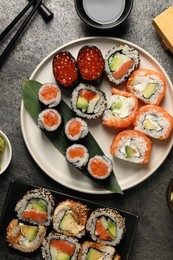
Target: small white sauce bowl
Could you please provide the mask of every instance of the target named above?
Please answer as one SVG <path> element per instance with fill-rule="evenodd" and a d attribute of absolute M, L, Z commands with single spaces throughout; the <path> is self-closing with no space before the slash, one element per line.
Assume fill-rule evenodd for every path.
<path fill-rule="evenodd" d="M 0 135 L 5 141 L 5 148 L 3 154 L 0 158 L 0 174 L 1 174 L 6 170 L 10 163 L 12 156 L 12 149 L 11 144 L 7 136 L 0 130 Z"/>

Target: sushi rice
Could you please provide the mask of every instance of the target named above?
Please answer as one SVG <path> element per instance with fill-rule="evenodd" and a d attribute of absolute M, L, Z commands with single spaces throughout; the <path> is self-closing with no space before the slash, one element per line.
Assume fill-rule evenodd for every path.
<path fill-rule="evenodd" d="M 66 159 L 76 167 L 79 168 L 81 168 L 87 164 L 89 157 L 88 149 L 83 145 L 79 144 L 74 144 L 70 146 L 66 149 Z"/>

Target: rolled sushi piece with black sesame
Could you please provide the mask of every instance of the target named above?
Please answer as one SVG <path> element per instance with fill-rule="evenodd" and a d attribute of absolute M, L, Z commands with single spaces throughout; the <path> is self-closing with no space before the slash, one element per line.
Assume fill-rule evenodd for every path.
<path fill-rule="evenodd" d="M 49 260 L 76 260 L 80 249 L 80 245 L 77 239 L 72 237 L 68 237 L 64 235 L 53 232 L 52 232 L 44 239 L 42 247 L 42 255 L 44 259 Z"/>
<path fill-rule="evenodd" d="M 105 71 L 109 81 L 116 85 L 119 85 L 125 82 L 134 70 L 138 68 L 140 63 L 140 58 L 138 50 L 128 45 L 120 45 L 116 44 L 113 48 L 109 50 L 105 57 Z"/>
<path fill-rule="evenodd" d="M 33 252 L 40 247 L 46 234 L 46 230 L 47 230 L 45 226 L 41 225 L 36 226 L 32 225 L 27 225 L 21 222 L 17 219 L 12 219 L 8 225 L 6 233 L 6 239 L 9 244 L 9 246 L 22 252 L 27 252 L 25 253 Z"/>
<path fill-rule="evenodd" d="M 87 164 L 89 157 L 88 149 L 83 145 L 79 144 L 74 144 L 70 146 L 66 149 L 66 157 L 67 161 L 74 165 L 75 167 L 80 168 L 81 168 Z"/>
<path fill-rule="evenodd" d="M 72 110 L 76 113 L 77 116 L 84 118 L 91 119 L 95 119 L 101 116 L 106 108 L 107 104 L 106 96 L 104 92 L 98 89 L 93 86 L 81 83 L 72 91 L 71 106 Z"/>
<path fill-rule="evenodd" d="M 92 241 L 85 241 L 81 246 L 80 252 L 78 258 L 78 260 L 102 259 L 106 260 L 110 260 L 114 259 L 115 249 L 114 247 L 105 245 L 103 244 Z"/>
<path fill-rule="evenodd" d="M 55 109 L 51 108 L 46 108 L 48 109 L 44 109 L 40 114 L 39 112 L 38 119 L 38 125 L 41 129 L 45 129 L 47 131 L 53 131 L 57 130 L 60 125 L 62 121 L 62 118 L 59 112 Z"/>
<path fill-rule="evenodd" d="M 78 117 L 74 117 L 76 118 L 71 118 L 65 125 L 65 133 L 68 139 L 72 141 L 76 141 L 80 139 L 85 137 L 88 133 L 89 131 L 88 127 L 87 122 L 82 119 Z"/>
<path fill-rule="evenodd" d="M 55 203 L 54 202 L 54 198 L 50 191 L 46 189 L 42 188 L 37 188 L 27 192 L 18 202 L 15 207 L 15 211 L 17 212 L 17 217 L 21 220 L 34 224 L 38 224 L 39 225 L 41 224 L 46 226 L 50 225 L 51 222 Z"/>
<path fill-rule="evenodd" d="M 69 236 L 80 238 L 85 235 L 85 229 L 88 216 L 89 215 L 89 211 L 88 207 L 84 204 L 80 202 L 73 200 L 68 199 L 59 203 L 55 209 L 53 216 L 53 229 L 57 232 L 64 235 Z"/>
<path fill-rule="evenodd" d="M 87 230 L 90 234 L 92 239 L 97 242 L 100 243 L 111 246 L 115 246 L 119 244 L 123 237 L 125 233 L 126 228 L 125 227 L 125 218 L 118 213 L 115 209 L 109 208 L 99 208 L 94 211 L 93 211 L 88 219 L 86 227 Z"/>
<path fill-rule="evenodd" d="M 93 178 L 100 179 L 104 179 L 108 177 L 113 169 L 113 164 L 111 160 L 111 159 L 104 155 L 103 156 L 99 155 L 97 155 L 89 159 L 88 165 L 87 167 L 88 171 Z"/>
<path fill-rule="evenodd" d="M 42 105 L 43 104 L 45 106 L 50 108 L 55 107 L 60 103 L 61 99 L 61 91 L 57 85 L 53 83 L 44 83 L 40 88 L 38 92 L 38 98 Z"/>

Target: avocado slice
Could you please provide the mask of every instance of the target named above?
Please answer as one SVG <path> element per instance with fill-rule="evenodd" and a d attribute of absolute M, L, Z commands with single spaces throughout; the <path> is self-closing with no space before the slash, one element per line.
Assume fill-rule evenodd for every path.
<path fill-rule="evenodd" d="M 29 226 L 23 225 L 22 227 L 21 225 L 21 230 L 23 234 L 24 234 L 29 242 L 32 242 L 36 236 L 37 235 L 38 227 L 34 226 Z"/>
<path fill-rule="evenodd" d="M 111 220 L 108 224 L 108 230 L 113 237 L 115 238 L 116 236 L 116 223 L 112 221 Z"/>
<path fill-rule="evenodd" d="M 41 212 L 47 212 L 47 207 L 45 203 L 44 205 L 41 201 L 37 200 L 33 200 L 32 202 L 32 206 L 33 210 L 35 210 Z"/>
<path fill-rule="evenodd" d="M 67 230 L 69 226 L 70 224 L 71 226 L 71 224 L 74 220 L 71 214 L 65 214 L 61 221 L 60 226 L 59 226 L 61 230 Z"/>
<path fill-rule="evenodd" d="M 143 127 L 148 130 L 157 130 L 158 128 L 158 124 L 157 123 L 153 121 L 148 119 L 149 120 L 145 120 L 143 123 Z"/>
<path fill-rule="evenodd" d="M 62 252 L 58 252 L 56 258 L 56 260 L 70 260 L 70 255 L 66 254 L 68 253 Z"/>
<path fill-rule="evenodd" d="M 154 94 L 155 94 L 157 88 L 157 84 L 155 83 L 148 83 L 146 87 L 142 93 L 142 94 L 144 97 L 144 98 L 148 99 L 149 98 Z"/>
<path fill-rule="evenodd" d="M 129 146 L 125 146 L 125 152 L 127 156 L 127 158 L 132 158 L 137 152 L 135 149 Z"/>
<path fill-rule="evenodd" d="M 117 110 L 121 109 L 123 104 L 122 100 L 118 100 L 112 104 L 111 109 L 112 110 L 116 110 L 117 108 Z"/>
<path fill-rule="evenodd" d="M 93 248 L 90 248 L 88 252 L 86 260 L 95 260 L 102 259 L 104 255 L 103 253 Z"/>
<path fill-rule="evenodd" d="M 88 101 L 83 97 L 81 97 L 79 96 L 77 100 L 77 105 L 76 103 L 77 108 L 82 109 L 87 109 L 88 105 Z"/>

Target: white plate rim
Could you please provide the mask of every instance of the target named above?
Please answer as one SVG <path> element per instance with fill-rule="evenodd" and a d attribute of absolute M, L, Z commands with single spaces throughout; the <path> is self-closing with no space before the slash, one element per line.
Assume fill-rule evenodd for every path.
<path fill-rule="evenodd" d="M 163 72 L 166 78 L 166 79 L 171 91 L 173 92 L 173 86 L 171 81 L 167 73 L 160 63 L 149 53 L 142 48 L 135 44 L 129 41 L 123 39 L 112 37 L 96 36 L 92 36 L 90 37 L 85 37 L 75 40 L 69 42 L 57 48 L 47 55 L 37 66 L 33 72 L 30 77 L 30 79 L 34 79 L 35 76 L 37 72 L 43 66 L 45 62 L 57 52 L 68 47 L 76 44 L 80 44 L 84 42 L 95 41 L 103 41 L 112 41 L 116 43 L 120 43 L 129 45 L 137 49 L 144 54 L 150 59 L 152 60 L 155 65 L 159 68 L 159 70 Z M 27 114 L 26 108 L 24 106 L 23 99 L 21 102 L 20 114 L 21 128 L 23 137 L 26 145 L 32 157 L 37 164 L 46 174 L 57 182 L 68 188 L 81 192 L 95 194 L 108 194 L 113 192 L 100 188 L 100 187 L 92 190 L 85 188 L 87 189 L 82 189 L 79 187 L 75 187 L 72 185 L 70 185 L 59 180 L 53 176 L 52 175 L 50 171 L 46 171 L 44 167 L 40 161 L 36 158 L 35 153 L 32 149 L 31 145 L 27 139 L 27 136 L 25 131 L 24 120 L 24 116 L 25 112 Z M 129 185 L 122 187 L 123 192 L 124 191 L 133 187 L 141 183 L 151 176 L 161 165 L 165 160 L 169 153 L 173 145 L 173 142 L 169 142 L 169 143 L 168 147 L 164 155 L 161 159 L 159 165 L 157 165 L 147 174 Z M 173 136 L 173 133 L 170 137 L 170 140 Z"/>

